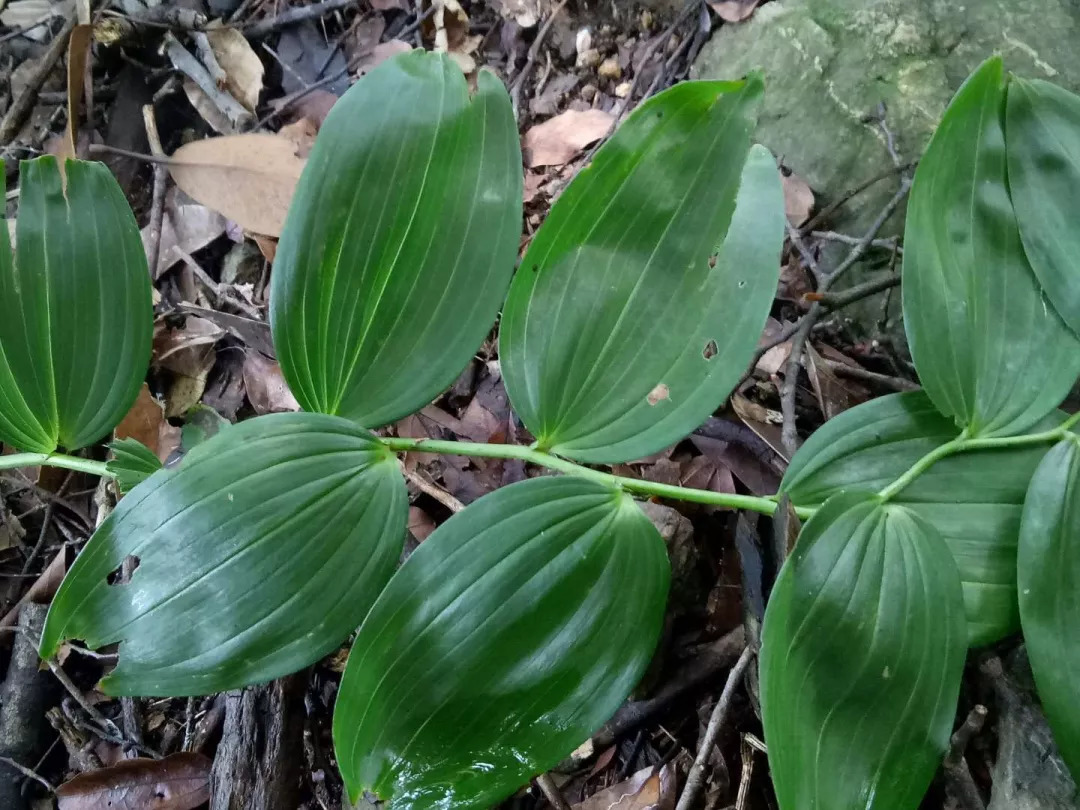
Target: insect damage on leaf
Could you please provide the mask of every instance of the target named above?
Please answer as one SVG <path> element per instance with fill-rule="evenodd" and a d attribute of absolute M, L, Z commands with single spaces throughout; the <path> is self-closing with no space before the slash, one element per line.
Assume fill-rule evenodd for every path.
<path fill-rule="evenodd" d="M 661 401 L 670 399 L 669 387 L 663 383 L 659 383 L 651 390 L 647 396 L 648 405 L 655 406 Z"/>
<path fill-rule="evenodd" d="M 710 339 L 705 345 L 702 355 L 705 360 L 710 360 L 718 354 L 718 347 L 716 342 L 714 339 Z"/>

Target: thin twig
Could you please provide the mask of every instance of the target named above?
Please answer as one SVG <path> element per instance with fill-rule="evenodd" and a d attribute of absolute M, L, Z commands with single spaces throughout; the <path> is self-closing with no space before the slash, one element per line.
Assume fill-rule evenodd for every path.
<path fill-rule="evenodd" d="M 34 107 L 38 93 L 56 64 L 66 52 L 70 36 L 77 22 L 77 16 L 73 10 L 60 31 L 53 40 L 48 49 L 29 78 L 23 90 L 14 101 L 0 122 L 0 144 L 9 144 L 19 132 L 26 118 Z"/>
<path fill-rule="evenodd" d="M 38 538 L 30 554 L 25 561 L 20 573 L 24 575 L 28 574 L 31 568 L 43 551 L 47 537 L 47 531 L 51 522 L 54 509 L 56 504 L 56 500 L 48 500 Z M 68 472 L 57 492 L 58 496 L 62 498 L 71 480 L 72 473 Z"/>
<path fill-rule="evenodd" d="M 838 242 L 849 245 L 856 245 L 860 242 L 860 238 L 832 231 L 819 231 L 815 230 L 809 234 L 815 238 Z M 902 254 L 902 248 L 897 247 L 898 237 L 892 237 L 884 239 L 875 239 L 871 241 L 870 247 L 892 251 L 895 247 Z"/>
<path fill-rule="evenodd" d="M 0 756 L 0 762 L 18 771 L 24 776 L 34 780 L 41 784 L 51 793 L 55 793 L 55 787 L 48 781 L 33 770 L 25 766 L 6 756 Z"/>
<path fill-rule="evenodd" d="M 828 309 L 838 309 L 897 286 L 901 285 L 901 276 L 897 274 L 891 274 L 849 288 L 839 292 L 813 293 L 806 296 L 808 300 L 822 302 Z"/>
<path fill-rule="evenodd" d="M 148 236 L 146 251 L 149 272 L 152 279 L 157 278 L 164 212 L 165 188 L 168 174 L 166 165 L 155 162 L 152 174 L 153 183 Z M 166 158 L 159 136 L 153 105 L 149 104 L 142 107 L 144 125 L 150 150 L 155 157 Z"/>
<path fill-rule="evenodd" d="M 795 412 L 796 383 L 801 366 L 806 342 L 817 320 L 827 308 L 819 299 L 801 319 L 792 339 L 792 348 L 786 363 L 781 391 L 781 408 L 783 416 L 782 441 L 786 450 L 792 454 L 796 451 L 798 443 Z M 834 283 L 864 255 L 886 221 L 890 218 L 907 195 L 912 182 L 907 175 L 902 175 L 900 187 L 879 214 L 865 234 L 835 269 L 828 273 L 820 275 L 818 293 L 824 295 Z"/>
<path fill-rule="evenodd" d="M 804 235 L 816 229 L 841 207 L 855 197 L 868 189 L 880 181 L 898 174 L 905 174 L 916 166 L 918 162 L 911 162 L 903 165 L 891 167 L 880 172 L 847 192 L 813 216 L 810 220 L 799 228 Z"/>
<path fill-rule="evenodd" d="M 722 692 L 712 713 L 696 757 L 687 779 L 684 790 L 679 799 L 676 810 L 688 810 L 695 805 L 698 797 L 704 786 L 706 767 L 713 748 L 715 747 L 735 693 L 753 656 L 751 647 L 747 646 L 730 672 Z"/>
<path fill-rule="evenodd" d="M 249 25 L 244 28 L 244 34 L 251 38 L 261 38 L 281 28 L 308 20 L 320 18 L 326 14 L 358 4 L 358 0 L 325 0 L 323 2 L 305 6 L 294 7 L 274 16 Z"/>
<path fill-rule="evenodd" d="M 124 740 L 124 735 L 114 723 L 103 715 L 92 705 L 75 685 L 61 666 L 52 659 L 48 659 L 46 663 L 57 679 L 76 702 L 103 730 L 119 739 Z"/>
<path fill-rule="evenodd" d="M 834 373 L 851 378 L 880 385 L 895 391 L 901 392 L 919 390 L 920 386 L 911 381 L 902 378 L 878 373 L 856 366 L 852 366 L 845 363 L 831 360 L 823 357 L 819 361 Z"/>
<path fill-rule="evenodd" d="M 538 32 L 536 37 L 528 51 L 525 65 L 515 78 L 511 86 L 511 93 L 512 107 L 516 117 L 520 118 L 520 101 L 522 89 L 533 69 L 541 48 L 553 24 L 556 17 L 564 8 L 569 0 L 562 0 L 559 4 L 553 9 Z"/>
<path fill-rule="evenodd" d="M 659 47 L 667 42 L 674 33 L 693 13 L 701 8 L 703 0 L 690 0 L 669 26 L 649 43 L 636 65 L 626 97 L 617 104 L 612 129 L 613 130 L 619 121 L 631 105 L 634 93 L 637 88 L 642 70 L 654 56 Z"/>
<path fill-rule="evenodd" d="M 191 35 L 196 47 L 199 58 L 219 89 L 224 88 L 228 78 L 226 71 L 221 67 L 215 55 L 207 34 L 201 31 L 195 31 Z"/>
<path fill-rule="evenodd" d="M 49 23 L 54 19 L 55 15 L 50 12 L 35 22 L 26 24 L 0 36 L 0 44 L 19 37 L 30 31 L 40 27 Z"/>
<path fill-rule="evenodd" d="M 537 776 L 535 780 L 542 793 L 551 805 L 558 810 L 570 810 L 570 806 L 560 791 L 549 773 L 545 772 Z"/>
<path fill-rule="evenodd" d="M 424 474 L 419 471 L 408 470 L 402 467 L 402 471 L 406 479 L 419 489 L 447 507 L 450 511 L 456 513 L 465 509 L 465 505 L 450 493 L 437 485 Z"/>
<path fill-rule="evenodd" d="M 967 747 L 971 739 L 983 729 L 988 712 L 985 706 L 976 705 L 967 716 L 960 728 L 952 735 L 949 749 L 943 761 L 943 769 L 948 789 L 963 810 L 985 810 L 985 805 L 974 782 L 964 756 Z"/>

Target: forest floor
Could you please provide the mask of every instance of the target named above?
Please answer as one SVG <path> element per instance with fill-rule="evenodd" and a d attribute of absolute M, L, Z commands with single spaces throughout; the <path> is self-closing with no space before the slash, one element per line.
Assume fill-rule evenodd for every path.
<path fill-rule="evenodd" d="M 115 435 L 137 437 L 167 462 L 185 451 L 184 427 L 298 408 L 273 356 L 266 316 L 275 238 L 253 234 L 237 221 L 283 216 L 272 196 L 236 185 L 228 169 L 261 161 L 265 183 L 295 184 L 295 164 L 268 153 L 239 156 L 226 145 L 210 156 L 224 171 L 206 173 L 184 194 L 146 154 L 161 157 L 194 140 L 254 130 L 275 133 L 293 145 L 291 158 L 302 161 L 332 104 L 357 78 L 390 55 L 416 47 L 447 49 L 466 70 L 488 66 L 506 82 L 515 104 L 525 156 L 524 248 L 554 199 L 618 122 L 647 98 L 687 77 L 695 56 L 716 26 L 742 24 L 760 0 L 650 4 L 575 0 L 330 0 L 202 0 L 146 6 L 139 0 L 94 3 L 92 56 L 80 100 L 68 101 L 68 42 L 82 3 L 0 0 L 0 145 L 9 189 L 18 188 L 18 160 L 58 150 L 70 114 L 79 117 L 78 154 L 108 163 L 137 214 L 155 285 L 154 362 L 141 398 Z M 329 721 L 348 646 L 303 672 L 267 687 L 190 699 L 110 699 L 95 688 L 112 659 L 68 647 L 53 671 L 41 670 L 31 643 L 57 585 L 78 551 L 115 502 L 115 493 L 80 473 L 45 468 L 0 473 L 0 625 L 27 631 L 0 633 L 0 782 L 16 776 L 11 809 L 55 807 L 53 788 L 80 775 L 61 807 L 150 807 L 172 810 L 201 806 L 211 779 L 216 787 L 210 808 L 338 810 L 343 787 L 332 759 Z M 680 798 L 697 808 L 775 808 L 764 752 L 754 672 L 737 684 L 714 750 L 701 751 L 703 733 L 735 663 L 760 624 L 765 593 L 779 562 L 762 551 L 793 530 L 787 523 L 698 506 L 654 504 L 654 517 L 670 547 L 676 576 L 664 640 L 646 680 L 620 712 L 562 767 L 506 802 L 523 810 L 544 806 L 673 810 Z M 775 492 L 798 439 L 842 411 L 878 395 L 917 388 L 903 348 L 889 343 L 902 246 L 875 234 L 832 234 L 828 221 L 839 205 L 859 205 L 857 193 L 820 207 L 806 184 L 791 174 L 784 179 L 790 233 L 773 311 L 752 367 L 725 407 L 686 440 L 655 456 L 617 468 L 619 474 L 719 491 L 767 494 Z M 504 443 L 514 428 L 493 334 L 464 373 L 438 401 L 389 428 L 395 435 Z M 409 529 L 412 549 L 461 506 L 525 474 L 519 461 L 406 458 L 411 499 Z M 869 250 L 891 257 L 893 275 L 869 288 L 829 290 L 842 273 Z M 875 329 L 852 331 L 842 307 L 868 297 L 882 302 Z M 995 744 L 988 732 L 971 743 L 967 759 L 978 783 L 986 787 Z M 165 767 L 109 769 L 126 760 L 154 761 L 183 751 Z M 690 797 L 682 794 L 696 759 L 705 778 Z M 823 248 L 838 243 L 850 251 L 826 268 Z M 945 790 L 938 780 L 924 806 L 943 807 Z M 898 159 L 882 176 L 908 177 L 911 169 Z M 9 220 L 17 207 L 14 193 L 7 194 Z M 227 195 L 229 217 L 214 208 Z"/>

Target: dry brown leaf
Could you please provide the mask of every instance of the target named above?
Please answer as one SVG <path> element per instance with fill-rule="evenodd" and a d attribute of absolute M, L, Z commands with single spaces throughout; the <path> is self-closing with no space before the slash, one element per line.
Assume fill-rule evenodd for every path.
<path fill-rule="evenodd" d="M 527 154 L 527 164 L 530 169 L 541 166 L 565 164 L 586 147 L 604 137 L 611 128 L 615 118 L 612 114 L 598 109 L 583 110 L 568 110 L 544 122 L 531 127 L 525 134 L 523 144 Z"/>
<path fill-rule="evenodd" d="M 852 407 L 866 400 L 869 392 L 856 383 L 843 379 L 824 362 L 822 355 L 814 346 L 808 343 L 806 347 L 807 362 L 806 367 L 810 381 L 822 413 L 827 420 Z M 841 355 L 848 364 L 858 367 L 858 365 Z"/>
<path fill-rule="evenodd" d="M 216 361 L 217 354 L 211 346 L 200 346 L 195 348 L 185 349 L 171 355 L 165 365 L 172 371 L 174 376 L 165 398 L 165 414 L 167 418 L 175 418 L 183 416 L 200 401 L 206 389 L 207 378 Z"/>
<path fill-rule="evenodd" d="M 171 438 L 175 430 L 168 424 L 165 418 L 163 405 L 153 397 L 147 385 L 144 383 L 133 406 L 114 430 L 114 439 L 134 438 L 150 449 L 164 463 L 174 448 Z"/>
<path fill-rule="evenodd" d="M 195 201 L 182 191 L 174 187 L 167 190 L 161 230 L 160 245 L 157 267 L 153 269 L 152 276 L 156 279 L 184 258 L 185 254 L 190 255 L 200 250 L 225 233 L 226 219 L 219 213 Z M 140 232 L 144 247 L 150 243 L 150 229 L 148 225 Z"/>
<path fill-rule="evenodd" d="M 744 21 L 750 17 L 763 0 L 709 0 L 708 4 L 723 21 L 732 23 Z"/>
<path fill-rule="evenodd" d="M 286 383 L 279 364 L 257 351 L 246 351 L 243 369 L 244 383 L 248 398 L 257 414 L 300 411 L 300 406 Z"/>
<path fill-rule="evenodd" d="M 110 767 L 81 774 L 57 788 L 58 810 L 100 810 L 105 807 L 114 810 L 192 810 L 210 799 L 210 778 L 211 760 L 202 754 L 186 752 L 171 755 L 160 760 L 142 759 L 124 760 Z"/>
<path fill-rule="evenodd" d="M 649 767 L 637 772 L 626 780 L 596 793 L 573 806 L 574 810 L 647 810 L 673 810 L 676 802 L 675 766 L 672 761 L 658 768 Z"/>
<path fill-rule="evenodd" d="M 276 135 L 255 133 L 198 140 L 177 149 L 169 163 L 169 170 L 175 183 L 191 197 L 236 222 L 246 230 L 265 235 L 280 236 L 291 199 L 305 162 L 303 158 L 297 156 L 294 142 Z"/>
<path fill-rule="evenodd" d="M 365 19 L 358 18 L 343 40 L 343 47 L 348 64 L 354 64 L 361 58 L 369 55 L 382 39 L 385 28 L 385 18 L 381 15 L 374 15 Z"/>
<path fill-rule="evenodd" d="M 726 466 L 712 457 L 705 455 L 701 455 L 692 458 L 682 466 L 679 486 L 711 491 L 720 493 L 735 494 L 736 490 L 731 470 Z"/>
<path fill-rule="evenodd" d="M 400 53 L 412 51 L 414 46 L 401 40 L 394 39 L 376 45 L 369 55 L 362 60 L 356 67 L 357 76 L 364 74 L 388 59 Z"/>
<path fill-rule="evenodd" d="M 307 118 L 313 121 L 320 127 L 339 97 L 333 93 L 323 89 L 317 88 L 308 93 L 289 107 L 294 118 Z M 271 106 L 277 109 L 279 105 L 271 101 Z"/>
<path fill-rule="evenodd" d="M 319 124 L 311 118 L 303 117 L 282 127 L 278 132 L 279 137 L 283 137 L 295 144 L 297 156 L 306 159 L 314 145 L 319 128 Z"/>
<path fill-rule="evenodd" d="M 158 320 L 155 324 L 152 355 L 154 362 L 171 369 L 170 358 L 181 351 L 200 346 L 212 345 L 225 335 L 225 330 L 209 320 L 192 316 L 187 316 L 182 327 L 170 327 L 162 320 Z"/>
<path fill-rule="evenodd" d="M 790 461 L 791 455 L 784 447 L 781 435 L 782 414 L 776 410 L 771 410 L 736 393 L 730 399 L 732 409 L 743 423 L 762 439 L 775 452 L 787 461 Z"/>
<path fill-rule="evenodd" d="M 792 226 L 798 227 L 808 220 L 813 210 L 815 200 L 813 192 L 804 179 L 793 173 L 782 173 L 782 181 L 785 209 L 788 220 Z"/>
<path fill-rule="evenodd" d="M 421 507 L 410 506 L 408 513 L 408 521 L 407 526 L 408 530 L 418 542 L 422 543 L 428 536 L 435 531 L 436 525 L 433 519 Z"/>

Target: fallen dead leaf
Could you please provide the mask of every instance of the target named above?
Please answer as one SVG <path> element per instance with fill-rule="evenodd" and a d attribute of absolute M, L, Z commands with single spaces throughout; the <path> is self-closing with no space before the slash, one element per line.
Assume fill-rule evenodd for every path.
<path fill-rule="evenodd" d="M 202 754 L 186 752 L 171 755 L 160 760 L 138 758 L 122 761 L 110 767 L 81 774 L 57 788 L 58 810 L 100 810 L 107 807 L 113 810 L 192 810 L 210 799 L 210 778 L 211 760 Z"/>
<path fill-rule="evenodd" d="M 673 761 L 658 768 L 649 767 L 637 772 L 626 780 L 596 793 L 573 806 L 574 810 L 646 810 L 673 810 L 676 801 L 675 768 Z"/>
<path fill-rule="evenodd" d="M 708 4 L 719 17 L 726 22 L 732 23 L 744 21 L 750 17 L 763 0 L 709 0 Z"/>
<path fill-rule="evenodd" d="M 114 430 L 114 439 L 134 438 L 153 451 L 163 463 L 175 447 L 175 429 L 166 422 L 163 405 L 150 394 L 149 387 L 144 383 L 133 406 Z"/>
<path fill-rule="evenodd" d="M 702 455 L 692 458 L 682 466 L 681 475 L 679 485 L 686 487 L 711 491 L 720 493 L 735 494 L 736 490 L 731 470 L 725 465 L 710 456 Z"/>
<path fill-rule="evenodd" d="M 183 325 L 178 327 L 169 326 L 160 318 L 155 324 L 152 355 L 155 362 L 170 368 L 169 358 L 183 350 L 216 343 L 225 333 L 223 329 L 207 319 L 190 316 L 185 318 Z"/>
<path fill-rule="evenodd" d="M 421 507 L 410 506 L 408 513 L 408 521 L 407 526 L 408 530 L 418 542 L 422 543 L 428 536 L 435 531 L 436 525 L 433 519 Z"/>
<path fill-rule="evenodd" d="M 732 409 L 743 423 L 762 439 L 775 452 L 789 462 L 791 457 L 784 447 L 781 435 L 782 414 L 776 410 L 771 410 L 736 393 L 730 399 Z"/>
<path fill-rule="evenodd" d="M 813 192 L 805 180 L 795 173 L 782 173 L 782 183 L 786 215 L 790 224 L 795 227 L 800 226 L 809 219 L 814 207 L 815 200 Z"/>
<path fill-rule="evenodd" d="M 614 115 L 595 108 L 583 111 L 569 110 L 532 127 L 525 133 L 523 144 L 527 154 L 527 167 L 534 168 L 541 166 L 565 164 L 586 147 L 604 137 L 612 127 Z"/>
<path fill-rule="evenodd" d="M 864 401 L 870 393 L 856 383 L 843 379 L 824 362 L 822 356 L 814 346 L 808 343 L 806 347 L 808 375 L 821 411 L 827 420 Z M 845 357 L 844 360 L 854 366 L 858 366 Z"/>
<path fill-rule="evenodd" d="M 385 28 L 385 18 L 381 15 L 374 15 L 365 19 L 359 16 L 344 38 L 342 46 L 349 64 L 354 64 L 360 59 L 369 55 L 382 39 Z"/>
<path fill-rule="evenodd" d="M 401 40 L 395 39 L 376 45 L 369 55 L 360 61 L 354 70 L 357 76 L 363 75 L 393 56 L 413 50 L 413 46 Z"/>
<path fill-rule="evenodd" d="M 280 236 L 290 202 L 306 160 L 296 155 L 296 145 L 289 139 L 269 134 L 254 133 L 205 139 L 186 144 L 175 151 L 169 162 L 169 171 L 175 183 L 191 197 L 238 223 L 246 230 L 265 235 Z"/>
<path fill-rule="evenodd" d="M 157 278 L 183 259 L 185 254 L 191 255 L 205 247 L 225 233 L 226 219 L 219 213 L 195 201 L 182 191 L 173 186 L 166 194 L 157 267 L 153 271 L 153 278 Z M 149 245 L 150 229 L 148 225 L 140 231 L 144 246 Z"/>
<path fill-rule="evenodd" d="M 319 129 L 319 124 L 312 119 L 304 117 L 282 127 L 277 133 L 279 137 L 283 137 L 295 144 L 297 156 L 304 159 L 308 157 L 313 146 Z"/>
<path fill-rule="evenodd" d="M 172 355 L 165 364 L 174 374 L 165 399 L 165 414 L 167 418 L 181 417 L 198 404 L 206 389 L 208 375 L 216 362 L 217 352 L 210 346 L 200 346 L 195 348 L 185 349 Z"/>
<path fill-rule="evenodd" d="M 294 103 L 290 105 L 293 119 L 309 118 L 320 127 L 339 97 L 333 93 L 320 88 L 317 88 L 308 93 Z M 270 106 L 275 109 L 279 108 L 279 104 L 271 101 Z"/>
<path fill-rule="evenodd" d="M 476 61 L 472 56 L 483 39 L 482 35 L 469 35 L 469 19 L 468 15 L 458 0 L 431 0 L 430 5 L 434 5 L 434 12 L 431 18 L 434 30 L 434 49 L 448 54 L 466 74 L 476 70 Z"/>
<path fill-rule="evenodd" d="M 257 414 L 300 411 L 300 406 L 286 383 L 279 364 L 257 351 L 246 351 L 243 369 L 243 378 L 248 398 Z"/>

